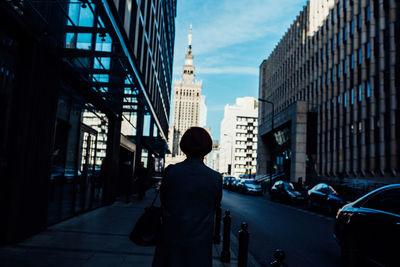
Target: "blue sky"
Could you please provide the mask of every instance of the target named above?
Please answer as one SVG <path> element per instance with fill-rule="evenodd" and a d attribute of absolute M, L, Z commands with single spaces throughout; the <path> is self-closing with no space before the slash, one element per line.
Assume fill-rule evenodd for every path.
<path fill-rule="evenodd" d="M 237 97 L 249 96 L 258 97 L 258 80 L 259 66 L 263 60 L 267 58 L 306 3 L 306 0 L 217 0 L 177 0 L 176 30 L 173 78 L 180 79 L 188 44 L 187 37 L 191 23 L 193 27 L 193 34 L 192 49 L 194 56 L 194 64 L 196 68 L 196 78 L 203 81 L 202 94 L 207 96 L 206 103 L 208 108 L 207 121 L 207 127 L 211 129 L 211 134 L 214 140 L 219 140 L 220 130 L 220 123 L 223 117 L 223 112 L 225 104 L 234 104 Z"/>

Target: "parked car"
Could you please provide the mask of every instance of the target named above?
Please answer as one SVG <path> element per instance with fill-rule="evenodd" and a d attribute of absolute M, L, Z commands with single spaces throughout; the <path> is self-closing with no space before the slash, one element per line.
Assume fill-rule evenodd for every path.
<path fill-rule="evenodd" d="M 308 202 L 308 206 L 310 209 L 316 207 L 321 209 L 331 215 L 335 214 L 339 208 L 348 203 L 348 202 L 341 198 L 337 192 L 329 185 L 325 183 L 320 183 L 315 185 L 312 189 L 308 190 L 307 196 Z"/>
<path fill-rule="evenodd" d="M 255 179 L 256 175 L 255 173 L 251 174 L 243 174 L 239 175 L 239 178 L 242 179 Z"/>
<path fill-rule="evenodd" d="M 251 194 L 258 195 L 262 195 L 263 193 L 261 184 L 252 179 L 243 179 L 237 184 L 237 188 L 238 192 Z"/>
<path fill-rule="evenodd" d="M 346 205 L 338 211 L 334 226 L 334 234 L 341 248 L 342 256 L 343 261 L 353 266 L 391 266 L 399 266 L 399 261 L 397 253 L 399 252 L 400 228 L 400 184 L 394 184 L 379 188 Z"/>
<path fill-rule="evenodd" d="M 223 188 L 230 189 L 232 183 L 236 178 L 233 176 L 224 176 L 223 181 Z"/>
<path fill-rule="evenodd" d="M 299 203 L 304 201 L 305 197 L 299 192 L 295 190 L 293 184 L 289 182 L 283 181 L 279 181 L 275 182 L 273 186 L 271 188 L 270 199 L 273 201 L 277 200 L 285 202 L 294 203 Z"/>
<path fill-rule="evenodd" d="M 243 179 L 237 178 L 236 178 L 232 181 L 231 185 L 230 190 L 234 191 L 238 191 L 238 185 L 241 181 Z"/>

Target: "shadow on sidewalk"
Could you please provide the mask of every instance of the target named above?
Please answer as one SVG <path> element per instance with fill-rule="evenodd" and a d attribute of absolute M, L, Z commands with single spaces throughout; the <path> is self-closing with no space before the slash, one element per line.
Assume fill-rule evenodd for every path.
<path fill-rule="evenodd" d="M 154 197 L 154 189 L 149 189 L 143 201 L 138 201 L 136 197 L 132 197 L 130 203 L 118 201 L 111 205 L 100 208 L 51 226 L 47 230 L 13 246 L 0 247 L 0 258 L 1 266 L 41 266 L 45 267 L 82 266 L 88 267 L 93 266 L 127 267 L 138 266 L 151 266 L 155 247 L 143 247 L 135 245 L 129 240 L 128 236 L 137 219 L 143 212 L 145 207 L 150 205 Z M 218 246 L 214 246 L 213 266 L 223 266 L 219 260 L 220 251 Z"/>

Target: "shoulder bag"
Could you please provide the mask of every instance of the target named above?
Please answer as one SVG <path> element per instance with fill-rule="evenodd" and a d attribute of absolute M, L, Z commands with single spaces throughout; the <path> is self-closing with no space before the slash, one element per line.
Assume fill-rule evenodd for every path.
<path fill-rule="evenodd" d="M 162 225 L 162 208 L 154 206 L 154 204 L 159 194 L 159 190 L 158 190 L 152 202 L 151 206 L 145 208 L 144 212 L 138 219 L 134 227 L 129 236 L 129 239 L 134 243 L 141 246 L 155 246 L 158 240 Z M 163 179 L 165 178 L 168 167 L 167 167 L 164 173 Z"/>

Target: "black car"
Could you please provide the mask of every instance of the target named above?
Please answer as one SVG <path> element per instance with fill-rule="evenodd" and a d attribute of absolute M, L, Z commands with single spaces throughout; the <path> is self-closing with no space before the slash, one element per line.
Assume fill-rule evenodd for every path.
<path fill-rule="evenodd" d="M 320 208 L 326 212 L 331 215 L 335 214 L 339 208 L 348 203 L 348 202 L 341 198 L 335 190 L 329 185 L 325 183 L 320 183 L 315 185 L 312 189 L 308 190 L 308 196 L 307 194 L 308 201 L 308 205 L 310 209 L 316 207 Z"/>
<path fill-rule="evenodd" d="M 234 176 L 225 176 L 224 179 L 223 183 L 223 187 L 227 189 L 230 189 L 232 186 L 233 181 L 236 179 Z"/>
<path fill-rule="evenodd" d="M 243 193 L 258 195 L 262 195 L 263 194 L 262 187 L 260 184 L 252 179 L 242 179 L 237 185 L 237 191 Z"/>
<path fill-rule="evenodd" d="M 301 202 L 305 200 L 304 196 L 299 192 L 295 190 L 293 184 L 288 182 L 282 181 L 279 181 L 275 182 L 271 189 L 270 198 L 273 201 L 277 200 L 292 203 L 297 203 Z"/>
<path fill-rule="evenodd" d="M 232 182 L 231 181 L 230 190 L 234 191 L 238 191 L 238 185 L 241 181 L 243 179 L 238 178 L 234 178 Z"/>
<path fill-rule="evenodd" d="M 399 239 L 400 241 L 400 183 L 379 188 L 367 194 L 355 201 L 346 205 L 338 211 L 335 222 L 334 229 L 334 234 L 341 248 L 343 261 L 353 266 L 399 266 L 400 262 L 397 254 L 400 250 Z"/>
<path fill-rule="evenodd" d="M 233 184 L 236 182 L 236 177 L 234 176 L 225 176 L 224 179 L 223 187 L 229 190 L 233 190 L 234 186 Z"/>

